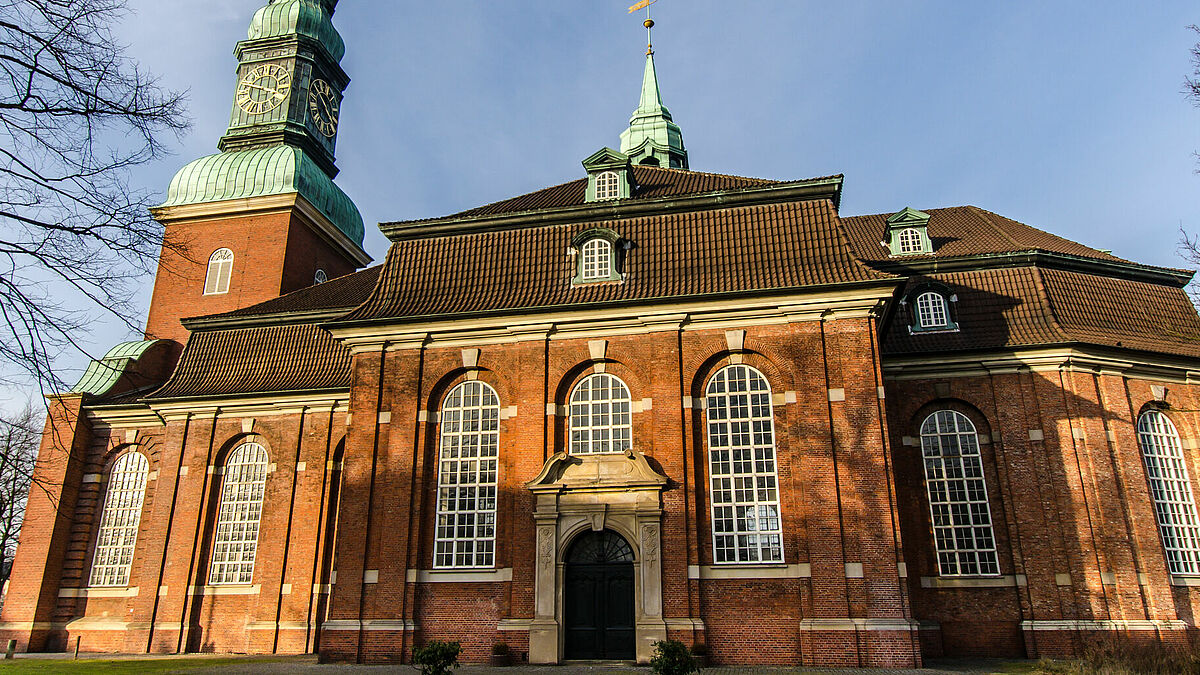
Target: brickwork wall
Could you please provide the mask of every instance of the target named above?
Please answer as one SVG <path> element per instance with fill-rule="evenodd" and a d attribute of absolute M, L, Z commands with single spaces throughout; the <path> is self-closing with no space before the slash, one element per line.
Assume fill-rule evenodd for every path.
<path fill-rule="evenodd" d="M 1160 407 L 1175 424 L 1186 448 L 1196 448 L 1198 390 L 1193 386 L 1072 370 L 1041 372 L 1025 371 L 929 381 L 899 380 L 887 384 L 893 446 L 897 448 L 896 477 L 914 617 L 939 626 L 939 639 L 927 641 L 929 651 L 941 650 L 948 656 L 1010 655 L 1035 657 L 1074 655 L 1095 631 L 1083 630 L 1090 626 L 1110 625 L 1137 639 L 1187 640 L 1184 630 L 1171 623 L 1182 620 L 1191 625 L 1194 590 L 1171 586 L 1135 428 L 1139 415 L 1151 406 Z M 970 417 L 979 433 L 1001 574 L 1016 581 L 1002 588 L 942 588 L 917 582 L 938 577 L 919 441 L 919 426 L 928 415 L 939 409 L 954 409 Z M 1054 630 L 1054 622 L 1082 622 L 1078 629 Z M 1155 402 L 1154 386 L 1167 388 L 1166 402 Z M 1195 454 L 1186 452 L 1195 490 Z"/>

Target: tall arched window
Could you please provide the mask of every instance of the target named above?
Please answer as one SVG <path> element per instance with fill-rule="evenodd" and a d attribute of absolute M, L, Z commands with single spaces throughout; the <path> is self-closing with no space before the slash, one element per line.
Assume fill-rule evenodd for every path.
<path fill-rule="evenodd" d="M 597 237 L 587 241 L 582 248 L 581 281 L 594 281 L 610 279 L 613 275 L 612 262 L 612 243 L 602 238 Z"/>
<path fill-rule="evenodd" d="M 1178 433 L 1170 418 L 1158 411 L 1152 410 L 1143 414 L 1138 421 L 1138 437 L 1170 573 L 1178 575 L 1200 575 L 1200 526 L 1189 477 Z"/>
<path fill-rule="evenodd" d="M 614 171 L 607 171 L 596 175 L 596 200 L 614 199 L 620 197 L 620 177 L 618 173 Z"/>
<path fill-rule="evenodd" d="M 932 414 L 923 422 L 920 432 L 925 476 L 940 574 L 948 576 L 997 575 L 999 571 L 988 498 L 976 428 L 966 415 L 950 410 L 942 410 Z"/>
<path fill-rule="evenodd" d="M 778 493 L 771 389 L 765 377 L 757 370 L 745 365 L 733 365 L 720 370 L 710 381 L 706 390 L 712 523 L 715 563 L 774 562 L 782 560 L 782 529 Z"/>
<path fill-rule="evenodd" d="M 577 455 L 611 453 L 621 453 L 631 448 L 631 396 L 628 388 L 620 379 L 610 374 L 600 373 L 588 376 L 576 385 L 570 396 L 570 454 Z"/>
<path fill-rule="evenodd" d="M 223 469 L 222 485 L 210 574 L 209 584 L 248 584 L 252 582 L 268 465 L 268 456 L 264 446 L 250 441 L 238 447 L 229 456 Z"/>
<path fill-rule="evenodd" d="M 89 582 L 91 586 L 128 586 L 130 574 L 143 505 L 149 465 L 147 458 L 139 452 L 129 452 L 121 457 L 114 463 L 110 472 Z"/>
<path fill-rule="evenodd" d="M 453 388 L 443 400 L 440 422 L 440 450 L 437 518 L 434 568 L 465 568 L 494 566 L 500 404 L 495 392 L 488 384 L 469 380 Z"/>
<path fill-rule="evenodd" d="M 210 256 L 204 290 L 204 295 L 226 294 L 229 289 L 234 259 L 234 255 L 232 251 L 226 248 L 220 248 Z"/>

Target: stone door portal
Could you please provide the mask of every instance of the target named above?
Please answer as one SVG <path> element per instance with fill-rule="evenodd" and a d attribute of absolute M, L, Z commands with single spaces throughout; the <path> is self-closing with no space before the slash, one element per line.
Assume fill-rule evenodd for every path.
<path fill-rule="evenodd" d="M 564 657 L 569 660 L 615 659 L 632 661 L 635 657 L 634 556 L 630 545 L 619 535 L 606 530 L 599 532 L 586 532 L 575 539 L 565 557 L 564 592 Z"/>

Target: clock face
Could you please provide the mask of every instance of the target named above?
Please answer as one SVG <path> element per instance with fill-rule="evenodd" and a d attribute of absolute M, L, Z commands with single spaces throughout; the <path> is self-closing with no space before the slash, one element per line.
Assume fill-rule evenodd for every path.
<path fill-rule="evenodd" d="M 339 109 L 336 91 L 324 80 L 317 79 L 312 82 L 309 91 L 309 110 L 315 128 L 327 138 L 333 138 L 337 133 Z"/>
<path fill-rule="evenodd" d="M 261 115 L 277 108 L 287 99 L 292 83 L 291 73 L 285 68 L 276 64 L 264 64 L 255 67 L 245 75 L 239 84 L 236 100 L 241 109 L 250 115 Z"/>

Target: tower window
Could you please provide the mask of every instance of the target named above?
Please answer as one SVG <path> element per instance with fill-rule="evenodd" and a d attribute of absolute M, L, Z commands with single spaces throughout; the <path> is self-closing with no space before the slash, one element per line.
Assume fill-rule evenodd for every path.
<path fill-rule="evenodd" d="M 599 373 L 588 376 L 575 386 L 570 398 L 570 455 L 621 453 L 631 448 L 631 397 L 627 386 L 618 378 L 610 374 Z"/>
<path fill-rule="evenodd" d="M 268 466 L 268 456 L 264 447 L 257 443 L 245 443 L 231 453 L 223 469 L 223 478 L 210 574 L 209 584 L 250 584 L 253 577 Z"/>
<path fill-rule="evenodd" d="M 930 291 L 920 295 L 917 300 L 918 326 L 923 329 L 949 328 L 949 317 L 944 296 L 938 292 Z"/>
<path fill-rule="evenodd" d="M 615 171 L 605 171 L 596 176 L 595 191 L 597 200 L 615 199 L 620 197 L 620 175 Z"/>
<path fill-rule="evenodd" d="M 230 249 L 222 248 L 216 251 L 210 256 L 204 289 L 204 295 L 215 295 L 228 293 L 234 259 L 234 254 Z"/>
<path fill-rule="evenodd" d="M 898 236 L 899 240 L 899 254 L 911 254 L 924 252 L 924 246 L 922 237 L 920 232 L 914 228 L 909 228 L 901 231 Z"/>
<path fill-rule="evenodd" d="M 1138 439 L 1146 470 L 1169 571 L 1176 575 L 1200 575 L 1200 524 L 1178 432 L 1170 419 L 1156 409 L 1143 414 L 1138 421 Z"/>
<path fill-rule="evenodd" d="M 149 465 L 145 456 L 137 452 L 129 452 L 115 462 L 110 472 L 90 579 L 90 586 L 128 586 L 134 551 L 141 517 Z"/>
<path fill-rule="evenodd" d="M 941 410 L 929 416 L 922 424 L 920 431 L 926 483 L 940 574 L 950 576 L 999 574 L 989 503 L 976 429 L 970 419 L 957 411 Z"/>
<path fill-rule="evenodd" d="M 327 273 L 322 269 L 317 269 L 314 275 L 314 285 L 319 285 L 327 282 L 328 278 Z"/>
<path fill-rule="evenodd" d="M 613 275 L 612 262 L 612 246 L 610 242 L 600 238 L 593 238 L 583 245 L 582 254 L 581 281 L 597 281 L 610 279 Z"/>
<path fill-rule="evenodd" d="M 500 407 L 496 392 L 488 385 L 478 381 L 469 381 L 456 386 L 444 399 L 440 421 L 440 452 L 436 535 L 434 568 L 485 568 L 494 566 Z"/>
<path fill-rule="evenodd" d="M 781 522 L 777 480 L 771 387 L 759 371 L 744 365 L 735 365 L 722 369 L 709 382 L 706 394 L 714 563 L 778 562 L 783 560 Z"/>

